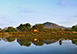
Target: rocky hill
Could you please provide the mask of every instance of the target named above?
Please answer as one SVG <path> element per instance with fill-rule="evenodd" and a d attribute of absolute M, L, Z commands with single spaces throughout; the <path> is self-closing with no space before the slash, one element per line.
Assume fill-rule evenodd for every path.
<path fill-rule="evenodd" d="M 63 26 L 61 26 L 54 23 L 48 22 L 43 23 L 43 25 L 45 26 L 43 27 L 48 29 L 53 28 L 66 28 Z"/>

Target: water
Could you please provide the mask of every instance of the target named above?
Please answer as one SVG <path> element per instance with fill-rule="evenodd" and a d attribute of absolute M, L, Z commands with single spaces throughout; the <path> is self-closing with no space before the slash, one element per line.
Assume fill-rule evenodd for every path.
<path fill-rule="evenodd" d="M 77 54 L 77 47 L 76 42 L 77 44 L 76 40 L 75 42 L 71 40 L 62 40 L 61 42 L 58 40 L 47 40 L 49 39 L 42 41 L 43 40 L 39 41 L 41 40 L 33 41 L 29 41 L 24 39 L 18 38 L 13 38 L 15 39 L 11 38 L 1 38 L 0 43 L 0 54 Z"/>

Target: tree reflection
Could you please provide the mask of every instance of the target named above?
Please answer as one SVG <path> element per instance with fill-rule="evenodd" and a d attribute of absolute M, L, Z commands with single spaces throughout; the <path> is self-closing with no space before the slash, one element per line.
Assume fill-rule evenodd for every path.
<path fill-rule="evenodd" d="M 49 44 L 56 42 L 56 40 L 45 40 L 44 43 Z"/>
<path fill-rule="evenodd" d="M 1 42 L 1 37 L 0 40 Z"/>
<path fill-rule="evenodd" d="M 29 41 L 25 39 L 17 39 L 17 41 L 21 46 L 25 46 L 29 47 L 31 45 L 31 41 Z"/>
<path fill-rule="evenodd" d="M 44 45 L 44 42 L 40 40 L 36 41 L 32 41 L 33 44 L 37 46 L 40 46 Z"/>
<path fill-rule="evenodd" d="M 62 45 L 62 40 L 59 40 L 59 45 Z"/>
<path fill-rule="evenodd" d="M 2 39 L 6 42 L 11 42 L 15 41 L 15 38 L 13 37 L 5 37 Z"/>
<path fill-rule="evenodd" d="M 77 45 L 77 39 L 73 39 L 72 42 L 72 43 Z"/>
<path fill-rule="evenodd" d="M 7 41 L 6 37 L 1 38 L 6 42 L 7 42 Z"/>
<path fill-rule="evenodd" d="M 58 41 L 58 39 L 45 38 L 44 36 L 44 38 L 40 36 L 3 36 L 3 38 L 2 39 L 6 42 L 11 42 L 15 41 L 16 38 L 17 40 L 17 42 L 22 46 L 30 47 L 31 45 L 32 42 L 35 46 L 41 46 L 45 44 L 50 44 L 54 43 Z M 77 45 L 77 39 L 73 39 L 72 42 L 72 43 Z M 59 45 L 62 45 L 62 40 L 59 40 Z"/>

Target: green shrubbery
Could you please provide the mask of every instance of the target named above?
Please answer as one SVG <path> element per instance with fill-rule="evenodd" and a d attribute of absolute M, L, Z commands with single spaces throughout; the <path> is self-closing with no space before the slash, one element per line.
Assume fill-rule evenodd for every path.
<path fill-rule="evenodd" d="M 77 25 L 72 27 L 72 31 L 77 31 Z"/>
<path fill-rule="evenodd" d="M 35 25 L 31 27 L 31 24 L 27 23 L 25 24 L 21 24 L 17 27 L 16 28 L 12 27 L 8 27 L 3 29 L 0 28 L 0 32 L 25 32 L 23 31 L 28 32 L 32 31 L 30 30 L 38 29 L 39 32 L 46 32 L 59 31 L 71 31 L 71 30 L 72 29 L 72 31 L 76 31 L 77 31 L 77 26 L 74 26 L 71 28 L 54 28 L 52 29 L 53 28 L 48 29 L 44 28 L 44 25 L 42 24 L 35 24 Z"/>

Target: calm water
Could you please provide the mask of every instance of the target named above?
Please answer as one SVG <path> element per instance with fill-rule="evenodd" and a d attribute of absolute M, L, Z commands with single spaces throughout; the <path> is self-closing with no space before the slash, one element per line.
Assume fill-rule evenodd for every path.
<path fill-rule="evenodd" d="M 39 41 L 30 41 L 22 39 L 18 39 L 14 38 L 15 39 L 11 38 L 12 39 L 8 38 L 1 38 L 0 41 L 0 54 L 77 54 L 77 44 L 76 46 L 77 42 L 75 40 L 75 42 L 71 40 L 62 40 L 61 43 L 58 39 L 57 41 L 53 40 L 47 40 L 43 41 L 37 40 Z"/>

